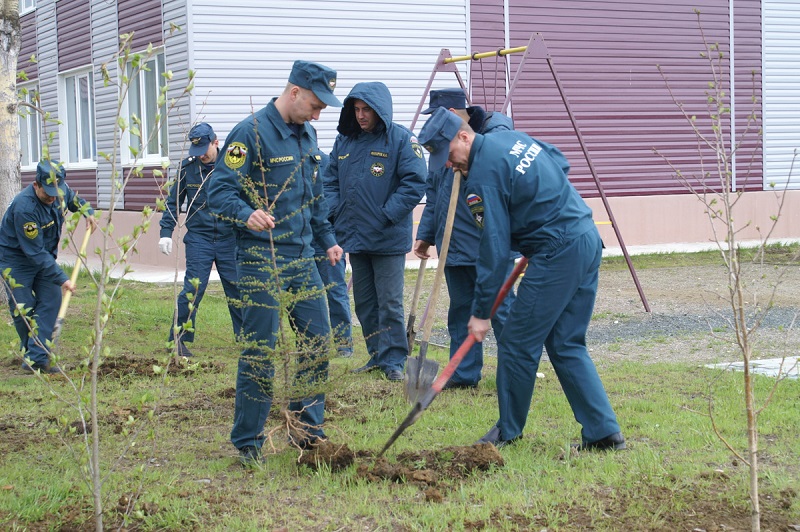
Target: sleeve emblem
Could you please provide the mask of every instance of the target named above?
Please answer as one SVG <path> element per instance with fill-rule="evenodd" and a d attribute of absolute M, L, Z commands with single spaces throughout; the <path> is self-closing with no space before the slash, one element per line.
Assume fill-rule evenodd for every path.
<path fill-rule="evenodd" d="M 39 230 L 37 222 L 25 222 L 23 225 L 23 229 L 24 233 L 27 238 L 32 240 L 36 238 L 39 234 Z"/>

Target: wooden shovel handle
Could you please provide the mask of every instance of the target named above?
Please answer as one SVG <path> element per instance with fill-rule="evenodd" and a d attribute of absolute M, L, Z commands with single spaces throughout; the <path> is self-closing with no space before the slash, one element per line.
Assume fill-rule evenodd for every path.
<path fill-rule="evenodd" d="M 444 275 L 444 271 L 450 242 L 457 204 L 460 191 L 461 171 L 454 171 L 453 181 L 442 243 L 438 259 L 438 265 L 430 298 L 429 306 L 435 316 L 436 304 L 438 300 L 438 296 Z M 428 342 L 431 334 L 434 320 L 430 317 L 425 321 L 423 333 L 423 343 Z"/>
<path fill-rule="evenodd" d="M 76 283 L 80 271 L 81 263 L 81 259 L 85 254 L 89 239 L 91 235 L 91 230 L 87 229 L 72 272 L 70 279 L 73 285 Z M 62 320 L 65 316 L 71 298 L 72 292 L 67 290 L 63 297 L 61 305 L 57 317 L 57 321 Z"/>

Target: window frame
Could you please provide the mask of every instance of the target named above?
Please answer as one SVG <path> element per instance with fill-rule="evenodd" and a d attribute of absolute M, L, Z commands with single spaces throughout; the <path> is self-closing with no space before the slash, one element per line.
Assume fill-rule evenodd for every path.
<path fill-rule="evenodd" d="M 22 171 L 28 171 L 35 170 L 41 158 L 42 150 L 42 124 L 39 113 L 35 110 L 20 104 L 18 111 L 19 140 L 20 144 L 20 163 Z M 20 84 L 16 87 L 19 100 L 26 103 L 35 105 L 33 101 L 34 95 L 38 93 L 38 82 Z M 31 151 L 31 146 L 36 146 L 36 153 Z M 30 161 L 25 165 L 25 154 Z M 34 128 L 29 126 L 35 124 L 35 133 L 32 132 Z M 23 144 L 23 137 L 24 132 L 26 138 Z M 23 122 L 27 124 L 23 129 Z M 32 138 L 34 133 L 36 138 Z M 26 113 L 24 117 L 22 113 Z"/>
<path fill-rule="evenodd" d="M 20 16 L 26 14 L 35 10 L 36 8 L 36 0 L 19 0 L 19 12 Z M 28 5 L 24 5 L 27 3 Z"/>
<path fill-rule="evenodd" d="M 95 95 L 94 73 L 92 67 L 83 67 L 58 74 L 58 96 L 60 115 L 59 131 L 60 143 L 60 161 L 68 168 L 97 168 L 96 100 Z M 77 152 L 77 160 L 72 160 L 70 130 L 72 125 L 69 104 L 68 83 L 70 79 L 74 79 L 76 83 L 81 77 L 88 80 L 88 133 L 89 155 L 84 153 L 83 142 L 86 124 L 81 120 L 82 114 L 81 101 L 76 90 L 74 98 L 76 116 L 75 131 L 77 143 L 75 147 Z"/>
<path fill-rule="evenodd" d="M 122 163 L 129 165 L 135 162 L 146 166 L 160 165 L 165 161 L 169 160 L 169 150 L 167 108 L 166 100 L 159 108 L 157 103 L 161 88 L 168 83 L 163 75 L 166 71 L 166 55 L 163 49 L 158 49 L 153 51 L 145 63 L 151 69 L 147 71 L 142 69 L 137 74 L 136 80 L 130 80 L 123 107 L 129 126 L 123 135 L 122 150 Z M 139 139 L 131 135 L 130 129 L 134 124 L 132 118 L 134 114 L 140 117 L 142 134 L 147 145 L 135 158 L 131 151 L 131 146 L 139 143 Z M 154 139 L 147 143 L 147 132 L 152 128 L 155 115 L 161 113 L 161 124 Z M 132 67 L 132 62 L 128 62 L 124 67 L 124 75 L 129 78 Z M 153 112 L 150 116 L 146 115 L 148 106 Z M 157 152 L 152 151 L 152 147 L 157 147 Z M 144 52 L 138 55 L 146 56 Z"/>

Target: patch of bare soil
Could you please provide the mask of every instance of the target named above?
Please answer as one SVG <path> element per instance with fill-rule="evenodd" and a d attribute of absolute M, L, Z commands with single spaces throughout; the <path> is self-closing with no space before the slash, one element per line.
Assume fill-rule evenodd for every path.
<path fill-rule="evenodd" d="M 200 369 L 218 372 L 224 371 L 225 364 L 215 361 L 209 361 L 205 360 L 197 362 L 181 357 L 182 358 L 172 360 L 168 366 L 164 366 L 164 362 L 153 358 L 138 358 L 123 356 L 104 359 L 98 370 L 98 375 L 117 377 L 125 375 L 134 375 L 151 377 L 156 376 L 156 367 L 166 368 L 169 374 L 178 375 L 190 373 Z"/>
<path fill-rule="evenodd" d="M 379 458 L 370 465 L 365 463 L 358 466 L 356 476 L 373 482 L 388 480 L 395 482 L 415 484 L 427 490 L 453 481 L 463 479 L 476 472 L 484 472 L 493 467 L 504 467 L 504 461 L 496 448 L 490 444 L 461 447 L 456 446 L 433 451 L 425 450 L 414 452 L 405 452 L 398 455 L 396 464 L 383 457 Z M 430 489 L 426 493 L 426 498 L 434 501 L 441 500 L 441 495 Z"/>
<path fill-rule="evenodd" d="M 316 471 L 321 467 L 327 467 L 333 472 L 348 468 L 355 460 L 355 453 L 345 444 L 335 444 L 329 441 L 324 441 L 314 447 L 310 450 L 303 452 L 298 459 L 298 463 Z"/>

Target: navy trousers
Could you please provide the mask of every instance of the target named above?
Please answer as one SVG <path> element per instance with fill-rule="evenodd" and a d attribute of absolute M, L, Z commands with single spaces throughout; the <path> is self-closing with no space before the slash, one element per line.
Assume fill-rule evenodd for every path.
<path fill-rule="evenodd" d="M 207 287 L 212 266 L 216 263 L 216 267 L 228 302 L 228 308 L 232 321 L 235 337 L 239 337 L 242 325 L 242 309 L 234 303 L 240 300 L 239 291 L 237 285 L 237 276 L 235 252 L 236 248 L 236 240 L 233 236 L 224 239 L 210 240 L 188 231 L 184 239 L 186 262 L 186 267 L 183 289 L 178 297 L 177 306 L 177 325 L 181 326 L 191 320 L 196 328 L 196 318 L 199 307 Z M 180 333 L 181 340 L 188 342 L 194 342 L 194 330 L 187 330 Z M 195 294 L 193 301 L 194 308 L 190 313 L 188 294 Z M 196 277 L 199 281 L 197 291 L 190 281 Z M 170 326 L 169 341 L 174 340 L 174 329 Z"/>
<path fill-rule="evenodd" d="M 353 349 L 352 336 L 352 324 L 350 302 L 346 280 L 346 260 L 344 256 L 335 266 L 331 266 L 325 253 L 315 255 L 317 268 L 323 284 L 326 288 L 328 305 L 330 314 L 330 322 L 338 352 L 352 353 Z"/>
<path fill-rule="evenodd" d="M 9 295 L 9 305 L 16 331 L 20 340 L 20 348 L 25 351 L 24 357 L 31 359 L 35 367 L 45 366 L 49 361 L 46 341 L 51 340 L 62 299 L 61 286 L 48 279 L 44 278 L 40 269 L 27 262 L 22 261 L 12 264 L 4 262 L 0 263 L 0 270 L 11 268 L 10 274 L 20 286 L 12 290 L 4 283 L 6 290 Z M 27 316 L 34 318 L 38 326 L 38 336 L 32 337 L 25 319 L 16 313 L 16 306 L 21 304 L 30 311 Z"/>
<path fill-rule="evenodd" d="M 554 249 L 530 256 L 528 267 L 518 289 L 516 298 L 498 342 L 498 359 L 497 382 L 500 419 L 498 425 L 503 439 L 512 439 L 522 433 L 529 411 L 537 372 L 544 345 L 576 419 L 582 425 L 582 439 L 586 442 L 596 441 L 621 430 L 595 366 L 588 353 L 585 337 L 594 307 L 602 249 L 599 235 L 595 229 Z"/>
<path fill-rule="evenodd" d="M 450 359 L 468 337 L 468 323 L 471 316 L 473 298 L 475 289 L 476 268 L 473 264 L 463 266 L 447 266 L 444 271 L 447 284 L 450 301 L 448 312 L 448 330 L 450 337 Z M 465 355 L 449 381 L 455 384 L 477 385 L 481 378 L 483 363 L 483 343 L 476 343 Z M 492 319 L 492 326 L 495 338 L 499 338 L 502 333 L 504 324 L 515 297 L 514 291 L 511 290 L 497 310 Z M 514 266 L 514 260 L 509 260 L 505 277 L 509 275 Z"/>
<path fill-rule="evenodd" d="M 237 374 L 234 419 L 231 437 L 232 444 L 239 449 L 249 446 L 261 447 L 265 441 L 264 426 L 272 404 L 272 384 L 274 373 L 274 354 L 280 317 L 280 305 L 277 299 L 280 286 L 281 298 L 302 291 L 310 291 L 293 302 L 287 302 L 289 318 L 298 337 L 303 339 L 297 362 L 299 369 L 294 376 L 294 384 L 301 390 L 327 379 L 328 364 L 326 356 L 330 333 L 328 311 L 321 281 L 312 258 L 289 261 L 278 257 L 279 276 L 277 282 L 273 271 L 266 269 L 265 250 L 243 250 L 239 247 L 237 254 L 239 289 L 244 302 L 243 312 L 242 339 L 247 346 L 240 355 Z M 325 437 L 322 428 L 324 417 L 324 393 L 316 394 L 289 402 L 289 410 L 297 413 L 301 423 L 305 424 L 310 437 Z"/>
<path fill-rule="evenodd" d="M 350 257 L 353 279 L 353 295 L 356 314 L 361 324 L 369 356 L 368 366 L 377 366 L 385 372 L 396 370 L 403 371 L 409 348 L 405 330 L 403 293 L 404 285 L 405 255 L 386 255 L 354 254 L 350 253 Z"/>

